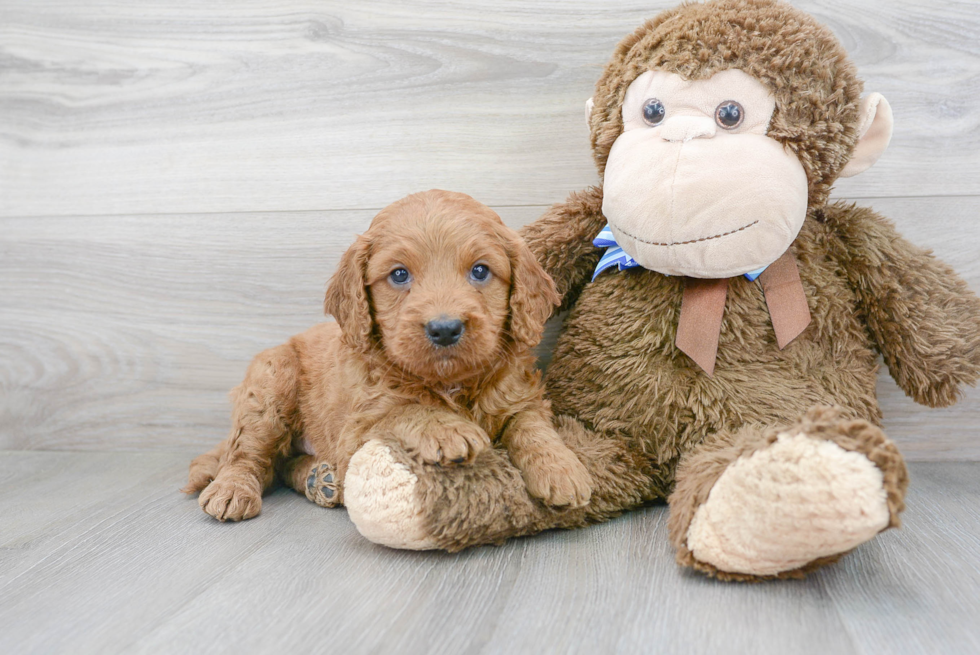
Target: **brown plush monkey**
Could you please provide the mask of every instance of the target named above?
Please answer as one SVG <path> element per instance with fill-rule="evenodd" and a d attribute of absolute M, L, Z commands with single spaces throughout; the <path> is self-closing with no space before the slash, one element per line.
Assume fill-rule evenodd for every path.
<path fill-rule="evenodd" d="M 980 377 L 980 301 L 951 269 L 898 235 L 891 224 L 870 210 L 827 200 L 835 179 L 868 169 L 886 147 L 892 127 L 889 105 L 878 93 L 863 97 L 854 67 L 830 31 L 790 5 L 770 0 L 720 0 L 667 10 L 622 40 L 598 83 L 588 111 L 592 145 L 603 186 L 574 194 L 527 228 L 524 235 L 570 307 L 546 380 L 561 435 L 590 470 L 595 486 L 589 507 L 559 510 L 530 499 L 518 472 L 501 450 L 486 451 L 469 467 L 438 469 L 413 462 L 395 443 L 372 441 L 356 454 L 348 474 L 346 503 L 357 526 L 375 541 L 403 547 L 456 549 L 556 527 L 572 527 L 603 520 L 644 503 L 670 498 L 670 533 L 680 563 L 728 580 L 795 577 L 833 560 L 898 522 L 908 478 L 902 456 L 882 432 L 875 390 L 878 352 L 903 390 L 916 401 L 936 408 L 955 402 L 959 387 Z"/>

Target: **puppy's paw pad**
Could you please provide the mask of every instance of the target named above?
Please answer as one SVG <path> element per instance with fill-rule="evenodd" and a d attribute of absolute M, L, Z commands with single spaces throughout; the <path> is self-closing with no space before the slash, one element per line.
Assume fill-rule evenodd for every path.
<path fill-rule="evenodd" d="M 306 481 L 306 497 L 312 502 L 323 507 L 335 507 L 341 504 L 342 488 L 333 467 L 327 463 L 320 463 L 313 466 Z"/>
<path fill-rule="evenodd" d="M 262 502 L 261 493 L 256 484 L 246 481 L 219 478 L 210 483 L 199 496 L 199 504 L 204 511 L 220 521 L 237 521 L 251 518 L 259 514 Z"/>

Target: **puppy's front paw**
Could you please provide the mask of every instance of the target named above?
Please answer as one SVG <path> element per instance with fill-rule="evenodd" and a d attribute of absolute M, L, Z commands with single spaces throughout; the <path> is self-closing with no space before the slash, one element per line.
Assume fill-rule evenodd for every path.
<path fill-rule="evenodd" d="M 257 480 L 247 478 L 243 476 L 228 476 L 220 475 L 201 492 L 199 499 L 199 504 L 206 513 L 221 521 L 237 521 L 251 518 L 259 514 L 262 502 L 261 495 L 261 490 Z"/>
<path fill-rule="evenodd" d="M 535 453 L 524 462 L 522 472 L 529 494 L 552 506 L 584 507 L 590 501 L 593 484 L 591 476 L 586 468 L 569 449 L 558 450 Z"/>
<path fill-rule="evenodd" d="M 490 447 L 490 439 L 484 430 L 474 423 L 460 419 L 461 420 L 430 425 L 424 434 L 419 435 L 412 451 L 425 463 L 447 465 L 469 464 L 478 454 Z"/>

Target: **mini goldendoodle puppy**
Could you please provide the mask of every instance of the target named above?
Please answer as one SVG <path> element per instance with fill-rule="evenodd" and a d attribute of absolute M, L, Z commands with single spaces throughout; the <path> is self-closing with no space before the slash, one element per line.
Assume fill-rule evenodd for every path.
<path fill-rule="evenodd" d="M 590 474 L 552 428 L 552 416 L 529 350 L 539 342 L 545 321 L 559 300 L 553 283 L 518 236 L 491 209 L 463 194 L 435 190 L 409 196 L 383 209 L 343 257 L 327 289 L 324 309 L 338 322 L 320 324 L 277 347 L 261 352 L 248 367 L 244 382 L 233 390 L 232 429 L 227 439 L 191 463 L 186 493 L 201 492 L 199 502 L 206 513 L 222 521 L 248 519 L 260 513 L 262 493 L 278 478 L 320 506 L 342 505 L 344 477 L 351 455 L 370 438 L 396 438 L 420 461 L 445 466 L 464 465 L 493 443 L 501 443 L 523 475 L 530 493 L 550 505 L 585 505 L 591 496 Z"/>

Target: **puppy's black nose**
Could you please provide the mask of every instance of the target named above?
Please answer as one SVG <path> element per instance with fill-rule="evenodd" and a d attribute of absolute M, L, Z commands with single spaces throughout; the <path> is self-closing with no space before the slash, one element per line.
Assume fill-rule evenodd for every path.
<path fill-rule="evenodd" d="M 427 336 L 432 343 L 438 346 L 449 346 L 458 342 L 464 330 L 464 325 L 461 320 L 442 317 L 429 322 L 425 328 Z"/>

